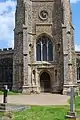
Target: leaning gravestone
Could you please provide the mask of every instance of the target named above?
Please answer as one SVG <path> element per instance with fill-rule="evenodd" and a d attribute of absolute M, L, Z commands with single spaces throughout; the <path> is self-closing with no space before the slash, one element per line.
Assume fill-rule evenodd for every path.
<path fill-rule="evenodd" d="M 0 120 L 12 120 L 12 116 L 11 112 L 14 111 L 22 111 L 26 109 L 30 109 L 30 107 L 29 106 L 21 105 L 8 104 L 7 102 L 7 98 L 8 88 L 6 84 L 4 87 L 3 101 L 3 103 L 0 103 L 0 110 L 1 112 L 5 112 L 5 113 L 1 119 Z"/>

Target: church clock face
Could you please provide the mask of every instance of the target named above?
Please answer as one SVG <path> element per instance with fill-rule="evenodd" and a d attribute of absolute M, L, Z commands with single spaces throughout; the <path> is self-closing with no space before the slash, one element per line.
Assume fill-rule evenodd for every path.
<path fill-rule="evenodd" d="M 46 20 L 48 17 L 48 12 L 46 10 L 42 10 L 39 12 L 39 16 L 41 20 Z"/>

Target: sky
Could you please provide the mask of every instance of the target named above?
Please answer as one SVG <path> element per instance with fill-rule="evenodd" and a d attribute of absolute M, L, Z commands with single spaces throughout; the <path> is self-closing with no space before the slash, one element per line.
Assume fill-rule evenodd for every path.
<path fill-rule="evenodd" d="M 16 4 L 16 0 L 0 0 L 0 49 L 4 48 L 13 47 L 14 47 L 14 32 L 13 32 L 15 24 L 15 14 Z M 75 49 L 76 51 L 80 51 L 80 0 L 70 0 L 71 4 L 72 14 L 72 20 L 74 28 L 75 28 L 74 33 Z"/>

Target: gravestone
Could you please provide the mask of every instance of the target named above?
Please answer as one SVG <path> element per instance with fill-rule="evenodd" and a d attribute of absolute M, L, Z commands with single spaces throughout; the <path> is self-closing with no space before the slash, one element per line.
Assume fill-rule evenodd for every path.
<path fill-rule="evenodd" d="M 4 89 L 3 102 L 4 104 L 7 103 L 7 99 L 8 87 L 7 85 L 4 85 Z"/>
<path fill-rule="evenodd" d="M 76 120 L 76 114 L 74 108 L 75 108 L 74 105 L 74 97 L 75 99 L 74 87 L 72 85 L 71 87 L 70 90 L 71 88 L 70 97 L 70 110 L 65 117 L 66 119 L 75 120 Z"/>
<path fill-rule="evenodd" d="M 70 100 L 70 112 L 73 113 L 74 113 L 74 98 L 75 96 L 74 89 L 75 88 L 71 87 Z"/>

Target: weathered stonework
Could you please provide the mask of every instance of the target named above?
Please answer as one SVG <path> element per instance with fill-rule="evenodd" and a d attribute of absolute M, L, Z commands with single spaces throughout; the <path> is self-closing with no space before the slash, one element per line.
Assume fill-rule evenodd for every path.
<path fill-rule="evenodd" d="M 69 0 L 17 0 L 17 4 L 15 16 L 15 20 L 14 39 L 14 45 L 13 66 L 13 90 L 15 90 L 27 93 L 35 92 L 38 93 L 43 92 L 62 93 L 63 91 L 64 95 L 68 90 L 70 86 L 69 87 L 70 84 L 76 86 L 77 81 L 76 76 L 76 59 L 74 47 L 73 31 L 71 10 L 70 8 L 70 4 Z M 48 37 L 46 38 L 51 40 L 53 48 L 52 47 L 53 55 L 53 60 L 51 61 L 47 60 L 43 60 L 37 61 L 36 52 L 37 54 L 37 41 L 43 36 L 44 36 Z M 43 55 L 43 53 L 40 54 Z M 47 48 L 48 50 L 48 45 Z"/>
<path fill-rule="evenodd" d="M 4 87 L 4 85 L 8 85 L 8 87 L 11 91 L 13 83 L 13 58 L 14 50 L 11 48 L 7 49 L 6 47 L 5 49 L 1 50 L 3 49 L 0 49 L 0 88 L 3 89 Z"/>
<path fill-rule="evenodd" d="M 59 92 L 61 93 L 63 89 L 63 82 L 64 84 L 63 77 L 63 44 L 62 29 L 62 25 L 61 12 L 62 5 L 60 0 L 56 1 L 58 0 L 51 1 L 53 0 L 38 0 L 26 1 L 22 0 L 21 2 L 18 1 L 17 3 L 16 16 L 15 32 L 14 37 L 15 35 L 14 54 L 14 63 L 13 61 L 14 67 L 13 71 L 14 77 L 14 85 L 13 89 L 16 88 L 18 89 L 22 87 L 22 91 L 25 92 L 31 92 L 33 88 L 33 91 L 39 92 L 41 91 L 40 81 L 40 74 L 44 72 L 45 72 L 50 75 L 51 88 L 50 92 Z M 36 61 L 36 43 L 39 37 L 43 35 L 47 36 L 52 39 L 53 43 L 53 52 L 54 58 L 51 64 L 49 61 Z M 40 11 L 44 11 L 42 13 L 44 18 L 41 19 L 40 15 Z M 47 18 L 45 19 L 44 20 L 45 16 L 44 10 L 47 14 Z M 33 71 L 35 70 L 35 75 L 33 75 Z M 21 74 L 22 73 L 23 74 L 19 75 L 19 70 Z M 55 77 L 55 71 L 57 75 Z M 34 78 L 36 80 L 33 80 L 33 76 Z M 22 37 L 19 35 L 22 34 Z M 21 68 L 19 67 L 21 64 Z M 21 83 L 22 81 L 22 85 Z M 16 86 L 17 84 L 17 88 Z"/>
<path fill-rule="evenodd" d="M 64 18 L 63 33 L 63 44 L 64 48 L 63 46 L 64 56 L 64 89 L 63 93 L 65 94 L 66 92 L 66 88 L 68 92 L 68 87 L 69 89 L 70 85 L 72 85 L 76 86 L 77 82 L 76 75 L 75 77 L 76 73 L 76 68 L 75 70 L 76 66 L 76 62 L 75 62 L 76 60 L 75 55 L 74 44 L 73 31 L 74 29 L 72 25 L 72 15 L 70 6 L 70 2 L 69 0 L 65 0 L 65 2 L 63 2 L 64 10 Z"/>

